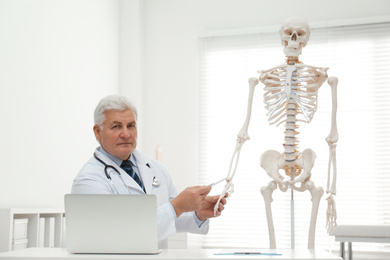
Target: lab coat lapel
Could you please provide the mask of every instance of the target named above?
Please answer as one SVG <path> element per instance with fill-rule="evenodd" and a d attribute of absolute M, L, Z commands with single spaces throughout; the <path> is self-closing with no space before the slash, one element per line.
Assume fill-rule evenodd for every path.
<path fill-rule="evenodd" d="M 142 189 L 136 181 L 123 169 L 119 166 L 116 166 L 116 167 L 120 172 L 122 179 L 125 185 L 132 190 L 136 190 L 141 193 L 144 193 L 143 189 Z M 118 165 L 107 157 L 105 157 L 111 165 Z"/>
<path fill-rule="evenodd" d="M 136 159 L 139 171 L 145 188 L 147 194 L 151 194 L 152 193 L 152 189 L 153 177 L 154 177 L 153 172 L 150 166 L 149 159 L 149 158 L 143 155 L 136 150 L 132 153 Z"/>
<path fill-rule="evenodd" d="M 121 174 L 124 182 L 130 189 L 134 189 L 141 193 L 144 193 L 143 189 L 140 187 L 138 183 L 121 168 L 120 167 Z"/>
<path fill-rule="evenodd" d="M 109 158 L 97 150 L 96 151 L 101 159 L 103 159 L 104 162 L 109 165 L 115 166 L 116 169 L 119 170 L 120 173 L 124 184 L 132 190 L 136 190 L 140 193 L 144 193 L 143 189 L 140 187 L 138 183 L 134 181 L 134 179 L 130 176 L 119 166 Z M 139 168 L 139 169 L 142 175 L 143 169 Z M 148 189 L 145 188 L 147 192 L 148 192 Z M 140 167 L 140 164 L 138 163 L 139 164 L 138 167 Z M 143 179 L 144 179 L 143 175 L 142 178 Z M 150 186 L 150 190 L 151 192 L 151 188 Z M 145 186 L 145 181 L 144 184 Z"/>

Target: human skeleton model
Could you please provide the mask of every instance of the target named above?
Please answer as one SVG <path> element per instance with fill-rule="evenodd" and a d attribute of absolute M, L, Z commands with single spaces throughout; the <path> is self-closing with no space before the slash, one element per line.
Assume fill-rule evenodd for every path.
<path fill-rule="evenodd" d="M 281 27 L 279 31 L 287 62 L 268 70 L 259 71 L 260 78 L 249 78 L 249 92 L 247 116 L 243 126 L 238 134 L 237 143 L 231 161 L 224 189 L 220 196 L 220 200 L 227 193 L 231 194 L 234 190 L 233 180 L 239 159 L 241 149 L 245 141 L 249 140 L 248 129 L 251 113 L 254 90 L 260 80 L 265 85 L 264 101 L 269 123 L 278 125 L 285 123 L 285 134 L 284 153 L 273 150 L 269 150 L 263 153 L 260 159 L 260 165 L 273 180 L 266 186 L 261 188 L 261 192 L 264 198 L 270 239 L 270 248 L 276 248 L 274 228 L 271 209 L 272 193 L 277 187 L 284 192 L 289 188 L 302 192 L 307 190 L 311 193 L 312 201 L 312 208 L 308 244 L 308 248 L 314 248 L 315 229 L 320 199 L 323 194 L 323 188 L 315 186 L 310 178 L 316 155 L 312 149 L 306 149 L 302 153 L 297 150 L 298 139 L 297 122 L 303 122 L 310 123 L 317 109 L 318 90 L 326 80 L 331 87 L 332 99 L 332 108 L 331 131 L 326 140 L 329 146 L 329 164 L 327 190 L 328 196 L 327 224 L 328 232 L 332 234 L 336 223 L 336 211 L 333 197 L 336 193 L 336 143 L 338 139 L 338 134 L 336 121 L 337 105 L 337 87 L 338 79 L 334 77 L 327 77 L 328 68 L 324 68 L 307 65 L 299 61 L 298 58 L 309 39 L 310 33 L 309 25 L 300 18 L 289 18 Z M 278 170 L 283 170 L 290 179 L 286 182 Z M 331 172 L 333 173 L 332 183 L 330 186 Z"/>

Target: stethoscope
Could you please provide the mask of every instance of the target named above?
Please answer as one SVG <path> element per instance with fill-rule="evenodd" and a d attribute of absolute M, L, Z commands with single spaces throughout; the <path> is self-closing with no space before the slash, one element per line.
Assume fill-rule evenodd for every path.
<path fill-rule="evenodd" d="M 109 168 L 113 169 L 119 176 L 125 186 L 127 187 L 127 186 L 123 179 L 121 174 L 116 167 L 113 166 L 106 163 L 101 159 L 97 156 L 96 152 L 93 153 L 95 159 L 104 165 L 104 171 L 107 178 L 110 182 L 118 194 L 119 194 L 119 192 L 116 188 L 112 180 L 111 176 L 108 171 Z M 156 187 L 158 187 L 160 184 L 160 180 L 154 176 L 153 179 L 152 185 Z M 150 168 L 151 168 L 149 164 L 145 164 Z"/>

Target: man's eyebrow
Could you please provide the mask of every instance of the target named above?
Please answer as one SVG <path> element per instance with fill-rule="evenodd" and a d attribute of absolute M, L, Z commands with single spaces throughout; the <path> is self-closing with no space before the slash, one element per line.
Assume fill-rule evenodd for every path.
<path fill-rule="evenodd" d="M 118 124 L 123 124 L 121 122 L 117 121 L 113 121 L 111 124 L 111 125 Z"/>

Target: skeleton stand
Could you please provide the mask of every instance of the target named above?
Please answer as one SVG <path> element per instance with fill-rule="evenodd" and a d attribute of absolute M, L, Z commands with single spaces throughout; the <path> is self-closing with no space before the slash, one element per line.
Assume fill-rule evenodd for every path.
<path fill-rule="evenodd" d="M 290 205 L 291 223 L 291 248 L 294 249 L 295 249 L 295 213 L 294 196 L 294 191 L 295 190 L 291 189 L 291 201 Z M 291 176 L 291 181 L 293 181 L 294 177 L 293 173 Z M 294 170 L 295 169 L 291 168 L 291 172 L 294 172 Z"/>

